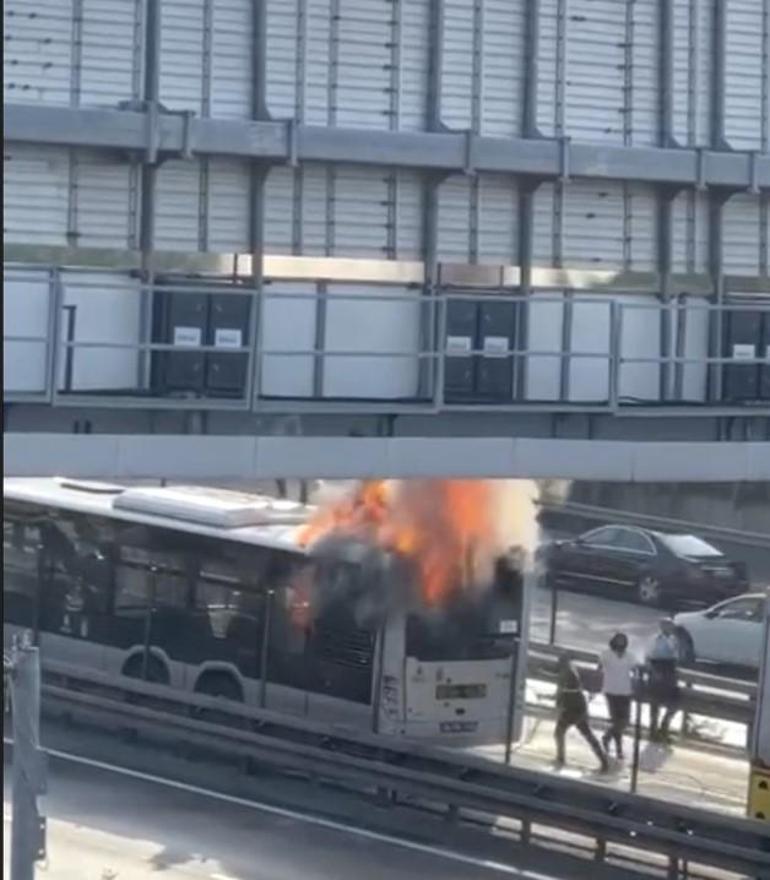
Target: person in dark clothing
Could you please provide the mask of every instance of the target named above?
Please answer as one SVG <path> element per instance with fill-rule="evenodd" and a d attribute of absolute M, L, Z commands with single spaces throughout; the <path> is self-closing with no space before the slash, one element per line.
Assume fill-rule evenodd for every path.
<path fill-rule="evenodd" d="M 582 735 L 600 762 L 601 771 L 606 772 L 609 767 L 607 755 L 589 726 L 588 707 L 579 676 L 567 654 L 563 654 L 559 657 L 557 675 L 557 705 L 558 715 L 555 732 L 557 754 L 556 765 L 562 767 L 565 763 L 565 737 L 569 728 L 574 726 Z"/>
<path fill-rule="evenodd" d="M 670 725 L 679 708 L 680 696 L 678 681 L 678 669 L 679 649 L 673 621 L 667 618 L 661 621 L 659 632 L 651 645 L 646 657 L 649 669 L 650 723 L 650 740 L 655 741 L 668 741 L 670 737 Z M 663 718 L 659 726 L 660 707 L 665 707 Z"/>

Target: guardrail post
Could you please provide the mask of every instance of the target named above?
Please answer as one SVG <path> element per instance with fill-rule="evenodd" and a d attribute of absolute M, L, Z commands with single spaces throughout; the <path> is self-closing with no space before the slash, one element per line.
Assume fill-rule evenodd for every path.
<path fill-rule="evenodd" d="M 511 657 L 508 702 L 506 718 L 506 728 L 505 755 L 504 759 L 506 765 L 510 764 L 512 753 L 512 744 L 516 697 L 517 664 L 519 659 L 520 649 L 520 642 L 519 638 L 513 638 L 511 648 Z"/>
<path fill-rule="evenodd" d="M 266 704 L 268 672 L 269 650 L 269 644 L 271 632 L 271 623 L 273 591 L 269 589 L 265 594 L 265 599 L 261 650 L 260 659 L 260 680 L 259 703 L 259 708 L 265 708 Z"/>
<path fill-rule="evenodd" d="M 43 754 L 39 747 L 40 687 L 39 650 L 27 642 L 14 651 L 11 672 L 13 744 L 12 786 L 11 880 L 33 880 L 35 862 L 45 857 L 45 818 L 39 815 L 37 799 L 45 790 Z"/>
<path fill-rule="evenodd" d="M 635 702 L 634 735 L 633 755 L 630 782 L 630 790 L 632 794 L 636 794 L 638 786 L 638 780 L 640 759 L 641 737 L 642 724 L 641 720 L 643 691 L 645 680 L 645 676 L 643 670 L 638 670 L 635 677 Z"/>

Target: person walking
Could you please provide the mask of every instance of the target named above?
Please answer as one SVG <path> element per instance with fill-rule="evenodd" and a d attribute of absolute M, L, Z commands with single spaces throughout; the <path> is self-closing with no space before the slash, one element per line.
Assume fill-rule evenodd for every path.
<path fill-rule="evenodd" d="M 660 623 L 659 631 L 648 650 L 646 658 L 649 669 L 650 721 L 650 741 L 668 741 L 670 737 L 670 725 L 679 707 L 680 697 L 677 674 L 679 654 L 679 646 L 673 621 L 669 618 L 664 618 Z M 663 717 L 659 724 L 660 709 L 665 708 Z"/>
<path fill-rule="evenodd" d="M 600 667 L 602 675 L 602 689 L 607 703 L 610 720 L 610 726 L 603 736 L 602 741 L 605 751 L 609 752 L 610 742 L 614 742 L 618 759 L 623 761 L 623 736 L 629 722 L 635 670 L 638 662 L 628 649 L 628 638 L 624 633 L 618 632 L 610 639 L 608 648 L 600 655 Z"/>
<path fill-rule="evenodd" d="M 567 731 L 574 726 L 582 735 L 599 761 L 602 772 L 608 772 L 609 763 L 606 753 L 590 728 L 588 714 L 588 704 L 582 688 L 579 676 L 568 655 L 564 653 L 559 656 L 557 672 L 557 705 L 558 715 L 555 731 L 556 749 L 556 767 L 564 766 L 566 758 L 565 740 Z"/>

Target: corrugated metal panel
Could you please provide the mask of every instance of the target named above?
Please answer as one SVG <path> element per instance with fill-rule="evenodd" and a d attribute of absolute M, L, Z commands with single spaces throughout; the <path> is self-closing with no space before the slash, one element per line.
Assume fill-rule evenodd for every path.
<path fill-rule="evenodd" d="M 471 180 L 467 177 L 453 176 L 439 186 L 437 220 L 438 227 L 437 244 L 438 259 L 443 261 L 468 262 L 471 249 L 471 225 L 470 221 L 472 188 Z"/>
<path fill-rule="evenodd" d="M 661 352 L 661 311 L 659 303 L 648 296 L 625 296 L 621 299 L 622 319 L 620 346 L 621 359 L 657 357 Z M 622 363 L 618 384 L 618 394 L 621 399 L 641 401 L 654 401 L 660 399 L 660 386 L 661 368 L 659 363 L 632 363 Z"/>
<path fill-rule="evenodd" d="M 542 266 L 561 265 L 561 213 L 559 209 L 563 202 L 560 193 L 560 185 L 547 183 L 541 185 L 535 192 L 533 203 L 532 234 L 532 258 L 535 265 Z"/>
<path fill-rule="evenodd" d="M 557 292 L 539 293 L 535 292 L 530 296 L 528 304 L 527 348 L 532 351 L 557 354 L 561 353 L 564 315 L 563 295 Z M 559 400 L 561 391 L 561 361 L 559 357 L 532 356 L 527 359 L 526 376 L 526 399 L 532 401 Z"/>
<path fill-rule="evenodd" d="M 279 166 L 271 169 L 265 181 L 264 194 L 264 232 L 265 250 L 269 253 L 290 253 L 294 252 L 293 241 L 294 189 L 297 173 L 294 169 Z"/>
<path fill-rule="evenodd" d="M 396 206 L 395 219 L 396 225 L 395 236 L 397 260 L 422 260 L 424 255 L 423 236 L 423 217 L 424 189 L 421 177 L 417 172 L 401 171 L 396 175 Z"/>
<path fill-rule="evenodd" d="M 564 116 L 563 94 L 564 82 L 564 41 L 558 38 L 566 25 L 566 0 L 540 0 L 537 99 L 537 124 L 544 135 L 555 136 L 562 133 Z"/>
<path fill-rule="evenodd" d="M 81 247 L 135 249 L 138 245 L 139 172 L 136 164 L 132 165 L 118 159 L 114 154 L 108 153 L 78 151 L 75 157 L 74 171 L 77 185 L 73 191 L 76 244 Z"/>
<path fill-rule="evenodd" d="M 207 240 L 206 249 L 214 253 L 249 252 L 249 220 L 250 214 L 249 195 L 250 191 L 248 162 L 235 160 L 213 159 L 208 162 L 207 183 L 208 187 Z"/>
<path fill-rule="evenodd" d="M 5 268 L 10 277 L 3 280 L 3 336 L 21 336 L 46 338 L 48 334 L 51 287 L 48 273 L 44 271 L 30 271 Z M 47 386 L 46 342 L 3 341 L 3 361 L 4 365 L 3 388 L 5 393 L 43 393 Z"/>
<path fill-rule="evenodd" d="M 333 0 L 304 0 L 306 11 L 306 36 L 305 49 L 301 57 L 303 64 L 303 93 L 301 118 L 308 124 L 330 124 L 330 83 L 331 79 L 330 58 L 330 50 Z"/>
<path fill-rule="evenodd" d="M 390 196 L 387 177 L 382 170 L 346 166 L 338 168 L 335 175 L 333 205 L 334 243 L 334 253 L 343 256 L 384 258 L 388 256 L 388 223 L 390 215 L 388 201 Z"/>
<path fill-rule="evenodd" d="M 679 194 L 672 202 L 672 271 L 679 273 L 703 273 L 708 271 L 709 225 L 709 205 L 707 193 L 691 190 Z"/>
<path fill-rule="evenodd" d="M 474 65 L 481 61 L 473 55 L 480 52 L 481 0 L 444 0 L 444 38 L 440 96 L 441 118 L 444 124 L 453 128 L 478 130 L 478 87 L 474 77 Z"/>
<path fill-rule="evenodd" d="M 671 0 L 673 23 L 673 133 L 680 143 L 687 146 L 706 145 L 710 138 L 710 113 L 712 85 L 714 0 Z"/>
<path fill-rule="evenodd" d="M 144 39 L 145 0 L 83 0 L 83 11 L 81 41 L 80 103 L 84 105 L 113 105 L 119 101 L 140 98 L 142 89 L 142 47 Z"/>
<path fill-rule="evenodd" d="M 419 352 L 421 292 L 392 288 L 382 289 L 383 295 L 399 295 L 406 298 L 389 300 L 341 299 L 334 294 L 371 296 L 375 288 L 349 285 L 329 285 L 324 346 L 327 351 L 342 350 L 371 354 L 371 357 L 328 356 L 324 358 L 323 396 L 330 398 L 397 399 L 415 398 L 418 389 L 419 363 L 417 358 L 377 356 L 378 352 Z"/>
<path fill-rule="evenodd" d="M 426 108 L 428 84 L 428 73 L 430 10 L 430 0 L 401 0 L 400 5 L 401 27 L 399 116 L 399 129 L 417 131 L 425 129 Z"/>
<path fill-rule="evenodd" d="M 758 196 L 747 193 L 738 193 L 728 200 L 723 209 L 723 271 L 729 274 L 758 274 L 760 258 L 760 201 Z"/>
<path fill-rule="evenodd" d="M 573 401 L 596 402 L 607 402 L 609 394 L 609 350 L 611 301 L 597 301 L 595 293 L 592 297 L 576 294 L 573 298 L 572 327 L 569 348 L 570 352 L 596 356 L 570 359 L 569 376 L 569 399 Z"/>
<path fill-rule="evenodd" d="M 211 62 L 210 115 L 219 118 L 249 118 L 252 114 L 253 85 L 254 81 L 253 40 L 253 0 L 214 0 L 211 36 Z"/>
<path fill-rule="evenodd" d="M 659 56 L 658 15 L 659 2 L 655 0 L 634 0 L 626 5 L 626 63 L 631 65 L 625 68 L 626 84 L 628 89 L 626 93 L 624 117 L 626 121 L 626 143 L 638 145 L 653 145 L 658 143 L 658 103 L 660 72 Z"/>
<path fill-rule="evenodd" d="M 302 44 L 301 39 L 304 34 L 304 20 L 299 18 L 299 10 L 304 7 L 304 0 L 266 0 L 266 31 L 267 50 L 266 57 L 267 103 L 271 114 L 279 118 L 296 116 L 301 119 L 297 106 L 300 89 L 297 82 L 298 50 Z"/>
<path fill-rule="evenodd" d="M 759 149 L 768 144 L 763 141 L 766 130 L 767 98 L 767 81 L 770 69 L 766 55 L 768 44 L 764 32 L 768 26 L 767 14 L 764 9 L 767 0 L 730 0 L 726 5 L 725 89 L 725 135 L 729 143 L 737 149 Z"/>
<path fill-rule="evenodd" d="M 188 110 L 202 114 L 205 87 L 204 76 L 206 69 L 204 62 L 204 28 L 206 4 L 200 0 L 164 0 L 161 4 L 160 27 L 161 35 L 159 90 L 161 102 L 171 110 Z"/>
<path fill-rule="evenodd" d="M 498 137 L 512 137 L 520 134 L 522 117 L 525 45 L 525 3 L 513 3 L 508 0 L 485 0 L 483 10 L 481 91 L 482 95 L 481 118 L 481 134 Z"/>
<path fill-rule="evenodd" d="M 312 352 L 315 347 L 316 319 L 316 298 L 300 298 L 291 294 L 316 294 L 314 285 L 271 283 L 265 285 L 265 295 L 262 301 L 261 319 L 262 323 L 261 334 L 263 350 L 267 351 Z M 314 388 L 314 358 L 312 354 L 306 355 L 267 355 L 263 358 L 261 374 L 261 394 L 265 396 L 305 398 L 312 397 Z"/>
<path fill-rule="evenodd" d="M 8 0 L 4 5 L 4 101 L 41 102 L 56 104 L 71 104 L 72 46 L 72 0 Z"/>
<path fill-rule="evenodd" d="M 567 40 L 566 121 L 566 133 L 575 139 L 612 143 L 623 143 L 624 137 L 625 77 L 626 3 L 615 0 L 570 0 Z"/>
<path fill-rule="evenodd" d="M 331 53 L 337 64 L 332 70 L 333 98 L 331 109 L 336 125 L 363 128 L 390 129 L 394 118 L 391 102 L 391 74 L 393 34 L 391 21 L 394 15 L 394 4 L 382 0 L 338 0 L 337 16 L 332 33 Z"/>
<path fill-rule="evenodd" d="M 763 255 L 763 259 L 761 260 L 760 271 L 766 275 L 770 275 L 770 195 L 765 195 L 761 201 L 760 209 L 761 251 Z"/>
<path fill-rule="evenodd" d="M 65 271 L 62 275 L 64 305 L 75 306 L 74 341 L 94 343 L 138 343 L 140 338 L 141 297 L 138 280 L 116 273 L 84 273 Z M 137 349 L 123 349 L 91 347 L 73 350 L 72 386 L 65 388 L 65 358 L 60 358 L 59 391 L 111 391 L 137 389 L 139 357 Z"/>
<path fill-rule="evenodd" d="M 25 144 L 6 144 L 4 150 L 4 186 L 3 190 L 4 218 L 4 241 L 28 244 L 65 245 L 67 240 L 69 175 L 69 156 L 66 149 Z"/>
<path fill-rule="evenodd" d="M 516 179 L 508 176 L 485 174 L 478 177 L 478 261 L 509 265 L 518 263 L 519 241 L 518 189 Z"/>
<path fill-rule="evenodd" d="M 156 174 L 155 248 L 164 250 L 195 252 L 199 250 L 201 241 L 200 218 L 202 206 L 201 201 L 201 167 L 199 163 L 177 160 L 164 163 Z"/>
<path fill-rule="evenodd" d="M 9 0 L 4 5 L 4 99 L 8 102 L 38 102 L 56 104 L 113 105 L 119 101 L 139 97 L 141 85 L 141 47 L 143 39 L 144 0 L 82 0 L 82 10 L 75 21 L 72 0 Z"/>
<path fill-rule="evenodd" d="M 563 265 L 576 268 L 621 269 L 651 269 L 654 264 L 655 199 L 652 190 L 615 183 L 586 181 L 571 181 L 565 190 L 563 217 L 563 236 L 561 250 Z"/>

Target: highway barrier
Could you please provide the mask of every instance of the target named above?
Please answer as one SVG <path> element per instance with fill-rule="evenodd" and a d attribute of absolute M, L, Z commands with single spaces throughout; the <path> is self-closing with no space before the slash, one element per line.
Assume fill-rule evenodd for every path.
<path fill-rule="evenodd" d="M 64 716 L 114 731 L 128 731 L 142 740 L 199 748 L 220 757 L 244 759 L 282 772 L 301 773 L 315 780 L 328 780 L 367 794 L 378 793 L 386 803 L 420 803 L 442 811 L 450 823 L 474 822 L 485 816 L 491 828 L 500 816 L 516 821 L 521 843 L 533 845 L 533 824 L 591 839 L 596 861 L 638 857 L 643 861 L 653 855 L 671 878 L 695 875 L 696 865 L 752 877 L 770 877 L 770 829 L 754 820 L 729 817 L 585 783 L 513 768 L 457 752 L 281 715 L 232 701 L 180 692 L 165 686 L 49 663 L 44 668 L 43 713 Z"/>

